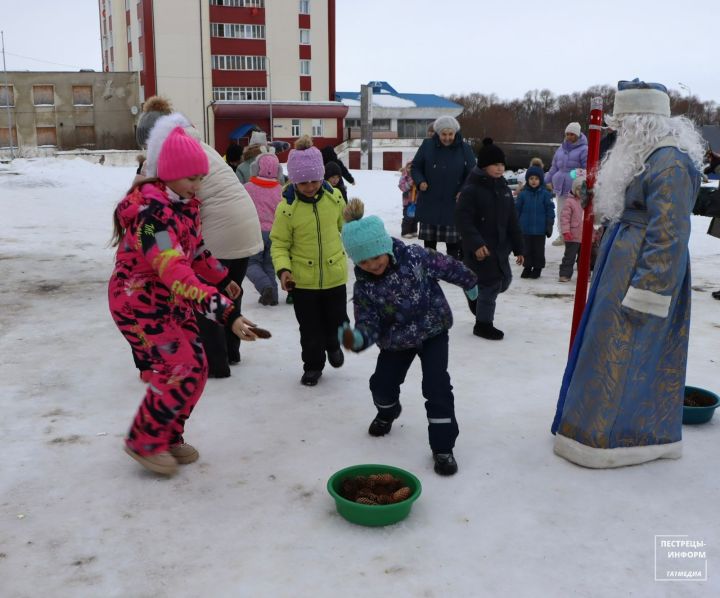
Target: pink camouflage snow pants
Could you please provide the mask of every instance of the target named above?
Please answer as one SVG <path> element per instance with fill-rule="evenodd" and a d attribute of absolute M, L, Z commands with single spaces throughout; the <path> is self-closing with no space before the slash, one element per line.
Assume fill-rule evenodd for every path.
<path fill-rule="evenodd" d="M 185 423 L 202 393 L 208 377 L 207 363 L 200 339 L 197 322 L 192 307 L 176 304 L 165 286 L 150 279 L 134 278 L 121 271 L 116 271 L 109 283 L 109 306 L 114 321 L 131 347 L 136 358 L 152 367 L 152 374 L 143 400 L 133 421 L 126 440 L 127 447 L 141 455 L 150 455 L 168 450 L 169 446 L 182 443 Z"/>

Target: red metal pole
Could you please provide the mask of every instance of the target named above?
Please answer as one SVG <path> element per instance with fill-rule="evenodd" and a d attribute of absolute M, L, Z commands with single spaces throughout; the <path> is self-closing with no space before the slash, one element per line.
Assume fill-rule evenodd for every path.
<path fill-rule="evenodd" d="M 592 201 L 592 191 L 596 177 L 599 158 L 599 151 L 603 114 L 603 103 L 601 97 L 596 97 L 591 99 L 591 111 L 589 121 L 587 172 L 586 176 L 587 196 L 587 201 L 584 211 L 580 253 L 570 340 L 571 349 L 586 304 L 588 288 L 594 219 Z"/>

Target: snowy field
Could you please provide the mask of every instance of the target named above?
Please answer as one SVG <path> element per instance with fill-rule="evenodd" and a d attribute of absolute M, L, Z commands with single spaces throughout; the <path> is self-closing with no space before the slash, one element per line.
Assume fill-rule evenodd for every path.
<path fill-rule="evenodd" d="M 450 347 L 450 366 L 461 433 L 455 451 L 461 471 L 450 479 L 433 474 L 417 362 L 402 391 L 403 413 L 387 438 L 370 438 L 366 429 L 374 414 L 368 386 L 378 349 L 348 355 L 342 370 L 327 369 L 317 388 L 301 387 L 298 329 L 291 306 L 262 307 L 255 291 L 246 281 L 244 314 L 273 332 L 272 340 L 242 345 L 242 360 L 229 379 L 211 380 L 187 427 L 186 439 L 200 449 L 201 459 L 168 481 L 146 472 L 122 451 L 122 440 L 143 394 L 127 345 L 110 318 L 105 287 L 112 268 L 111 212 L 133 178 L 134 168 L 102 166 L 81 160 L 36 159 L 0 165 L 0 375 L 2 380 L 0 434 L 5 452 L 0 462 L 0 597 L 40 597 L 415 597 L 720 596 L 720 458 L 720 415 L 707 425 L 684 428 L 684 458 L 615 470 L 585 470 L 554 456 L 549 432 L 566 357 L 574 286 L 556 282 L 562 248 L 547 246 L 548 267 L 540 280 L 520 280 L 517 265 L 513 285 L 499 300 L 495 324 L 507 334 L 501 343 L 472 336 L 473 321 L 459 287 L 444 286 L 455 315 Z M 340 468 L 359 463 L 387 463 L 410 470 L 420 477 L 424 492 L 405 521 L 386 528 L 360 528 L 341 519 L 324 487 L 329 476 Z M 709 219 L 694 216 L 691 244 L 694 292 L 687 383 L 720 391 L 720 303 L 709 295 L 720 287 L 720 241 L 705 234 Z M 655 535 L 680 534 L 705 543 L 708 581 L 655 581 Z M 396 172 L 354 172 L 358 184 L 348 190 L 366 202 L 367 212 L 382 215 L 391 234 L 399 235 L 401 209 Z"/>

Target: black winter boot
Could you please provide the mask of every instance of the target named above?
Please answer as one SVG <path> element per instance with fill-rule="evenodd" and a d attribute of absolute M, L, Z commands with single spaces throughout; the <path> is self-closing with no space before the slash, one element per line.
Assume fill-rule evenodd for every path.
<path fill-rule="evenodd" d="M 371 423 L 369 427 L 368 432 L 371 436 L 379 437 L 383 436 L 387 434 L 391 431 L 393 421 L 386 421 L 379 418 L 379 416 L 376 416 Z"/>
<path fill-rule="evenodd" d="M 458 470 L 458 466 L 451 450 L 449 453 L 433 453 L 434 463 L 434 470 L 438 475 L 447 476 L 454 475 Z"/>
<path fill-rule="evenodd" d="M 301 384 L 307 386 L 315 386 L 318 382 L 323 372 L 319 370 L 308 370 L 310 371 L 305 371 L 301 379 Z"/>
<path fill-rule="evenodd" d="M 492 323 L 486 322 L 476 322 L 474 326 L 473 333 L 474 335 L 490 340 L 502 340 L 505 334 L 500 330 L 494 327 Z"/>
<path fill-rule="evenodd" d="M 328 350 L 327 355 L 328 361 L 333 368 L 337 368 L 341 367 L 344 363 L 344 354 L 341 348 L 336 348 L 338 349 L 332 351 Z"/>
<path fill-rule="evenodd" d="M 374 418 L 369 427 L 368 432 L 371 436 L 380 437 L 389 433 L 392 427 L 393 421 L 398 418 L 402 411 L 402 406 L 398 403 L 395 409 L 385 409 L 384 417 L 390 419 L 382 419 L 379 414 Z"/>
<path fill-rule="evenodd" d="M 523 278 L 531 278 L 532 276 L 532 268 L 528 267 L 525 267 L 522 272 L 520 277 Z"/>

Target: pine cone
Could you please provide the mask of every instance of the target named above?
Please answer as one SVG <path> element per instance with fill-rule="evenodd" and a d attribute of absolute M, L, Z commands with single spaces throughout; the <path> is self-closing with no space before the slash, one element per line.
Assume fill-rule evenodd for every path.
<path fill-rule="evenodd" d="M 377 505 L 378 503 L 377 502 L 365 497 L 358 497 L 355 502 L 359 504 L 373 505 Z"/>
<path fill-rule="evenodd" d="M 411 491 L 409 487 L 405 486 L 393 493 L 392 498 L 395 502 L 400 502 L 407 499 L 411 495 Z"/>

